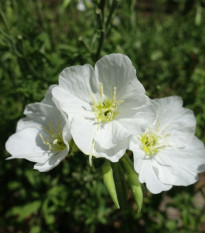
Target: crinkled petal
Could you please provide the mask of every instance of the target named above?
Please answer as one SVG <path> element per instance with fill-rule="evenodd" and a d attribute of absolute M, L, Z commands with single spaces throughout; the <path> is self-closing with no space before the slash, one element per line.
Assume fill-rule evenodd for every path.
<path fill-rule="evenodd" d="M 93 155 L 98 158 L 101 157 L 105 158 L 111 161 L 112 162 L 118 162 L 121 157 L 125 154 L 127 145 L 127 140 L 123 141 L 119 144 L 116 146 L 106 150 L 103 148 L 101 146 L 97 141 L 95 144 L 95 146 L 93 151 Z"/>
<path fill-rule="evenodd" d="M 157 115 L 156 120 L 157 118 L 156 124 L 160 123 L 159 124 L 161 130 L 167 129 L 166 130 L 166 132 L 169 133 L 173 134 L 173 136 L 177 135 L 179 138 L 181 134 L 181 140 L 177 140 L 180 141 L 187 141 L 187 138 L 184 137 L 189 135 L 195 133 L 196 121 L 193 112 L 190 110 L 182 107 L 182 103 L 183 103 L 181 98 L 176 96 L 172 96 L 170 97 L 152 100 L 153 107 L 155 108 L 156 114 Z"/>
<path fill-rule="evenodd" d="M 137 136 L 145 131 L 150 124 L 154 121 L 155 117 L 155 113 L 149 105 L 145 106 L 140 109 L 136 109 L 134 114 L 134 111 L 132 116 L 131 114 L 129 117 L 122 117 L 121 119 L 117 119 L 120 124 L 129 131 L 132 135 Z M 127 111 L 129 112 L 129 108 Z"/>
<path fill-rule="evenodd" d="M 111 99 L 113 95 L 113 90 L 115 86 L 117 88 L 116 99 L 119 100 L 123 100 L 131 97 L 134 96 L 141 102 L 144 97 L 145 99 L 145 92 L 144 88 L 140 82 L 138 80 L 136 76 L 136 71 L 128 57 L 122 54 L 110 54 L 112 55 L 107 55 L 96 62 L 95 67 L 95 73 L 97 78 L 103 85 L 104 94 Z"/>
<path fill-rule="evenodd" d="M 127 143 L 126 149 L 128 145 L 128 138 L 130 135 L 129 131 L 128 131 L 124 128 L 116 121 L 115 120 L 110 122 L 109 122 L 98 127 L 98 129 L 96 133 L 95 139 L 99 144 L 102 147 L 100 148 L 109 149 L 126 141 Z"/>
<path fill-rule="evenodd" d="M 148 189 L 153 193 L 158 193 L 164 190 L 168 190 L 174 185 L 189 185 L 195 183 L 198 178 L 198 172 L 201 172 L 205 170 L 205 153 L 204 144 L 194 136 L 196 120 L 192 111 L 182 107 L 182 99 L 178 97 L 169 97 L 165 98 L 152 100 L 152 108 L 156 113 L 156 118 L 154 122 L 150 122 L 142 133 L 146 132 L 148 128 L 151 132 L 153 130 L 160 138 L 158 142 L 159 149 L 154 156 L 145 155 L 140 143 L 139 137 L 132 137 L 129 147 L 134 153 L 134 159 L 135 169 L 139 174 L 139 180 L 146 183 Z"/>
<path fill-rule="evenodd" d="M 55 154 L 48 159 L 45 163 L 37 163 L 34 165 L 34 169 L 35 169 L 41 172 L 45 172 L 49 171 L 58 165 L 68 154 L 68 150 L 67 148 L 62 151 L 61 151 L 56 154 Z"/>
<path fill-rule="evenodd" d="M 205 151 L 203 143 L 198 139 L 194 136 L 191 144 L 187 144 L 184 148 L 180 149 L 176 148 L 169 148 L 163 151 L 157 155 L 155 160 L 158 164 L 159 170 L 159 179 L 163 182 L 164 182 L 175 185 L 189 185 L 194 183 L 197 181 L 198 177 L 197 173 L 199 172 L 203 172 L 202 165 L 205 165 Z M 165 177 L 165 173 L 167 174 Z"/>
<path fill-rule="evenodd" d="M 79 65 L 66 68 L 62 71 L 59 77 L 59 86 L 64 89 L 70 95 L 72 95 L 88 103 L 90 103 L 91 99 L 90 100 L 89 92 L 93 94 L 99 91 L 99 85 L 97 82 L 93 68 L 89 65 L 88 64 L 81 66 Z M 57 89 L 60 87 L 57 87 L 53 89 Z"/>
<path fill-rule="evenodd" d="M 171 190 L 172 185 L 166 184 L 164 184 L 158 179 L 157 174 L 158 171 L 153 167 L 153 164 L 151 159 L 143 159 L 143 162 L 140 163 L 141 168 L 140 169 L 136 167 L 139 166 L 138 161 L 137 162 L 134 154 L 134 164 L 135 170 L 140 170 L 139 171 L 139 181 L 142 183 L 146 183 L 146 186 L 149 191 L 154 194 L 160 193 L 160 192 L 169 190 L 170 188 Z"/>
<path fill-rule="evenodd" d="M 168 165 L 164 165 L 160 164 L 159 166 L 159 162 L 158 162 L 153 163 L 153 167 L 155 164 L 156 169 L 158 172 L 158 177 L 161 182 L 164 183 L 172 185 L 180 185 L 186 186 L 195 183 L 197 180 L 197 176 L 198 178 L 197 172 L 190 169 L 189 168 L 188 166 L 180 165 L 182 164 L 175 163 L 176 167 L 172 167 L 174 166 L 170 164 Z"/>
<path fill-rule="evenodd" d="M 132 98 L 127 99 L 122 102 L 118 107 L 117 111 L 118 113 L 116 117 L 116 119 L 120 119 L 133 118 L 140 112 L 145 112 L 150 111 L 148 112 L 153 112 L 153 111 L 150 106 L 150 102 L 148 97 L 142 98 L 138 100 L 136 97 L 132 97 Z"/>

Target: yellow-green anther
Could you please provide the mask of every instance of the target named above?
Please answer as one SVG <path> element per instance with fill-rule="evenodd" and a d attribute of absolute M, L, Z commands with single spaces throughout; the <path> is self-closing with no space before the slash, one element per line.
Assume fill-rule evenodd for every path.
<path fill-rule="evenodd" d="M 49 136 L 46 140 L 42 134 L 40 134 L 40 135 L 42 142 L 47 146 L 49 150 L 54 152 L 57 151 L 65 150 L 66 146 L 63 140 L 61 127 L 60 126 L 60 122 L 58 125 L 58 129 L 56 130 L 54 130 L 50 122 L 48 125 L 49 128 L 47 128 L 44 126 L 42 126 L 43 129 Z"/>
<path fill-rule="evenodd" d="M 102 101 L 103 97 L 103 86 L 101 82 L 100 83 L 100 98 Z"/>
<path fill-rule="evenodd" d="M 115 102 L 116 98 L 116 89 L 118 88 L 114 87 L 114 91 L 112 99 L 113 102 Z"/>
<path fill-rule="evenodd" d="M 143 200 L 143 194 L 141 185 L 138 178 L 138 174 L 134 171 L 133 165 L 131 165 L 131 164 L 128 157 L 125 154 L 122 158 L 122 161 L 127 172 L 128 178 L 128 182 L 130 186 L 134 197 L 137 204 L 138 208 L 137 212 L 139 213 L 141 211 Z"/>
<path fill-rule="evenodd" d="M 104 182 L 107 189 L 115 205 L 118 209 L 120 208 L 117 195 L 114 179 L 113 175 L 113 171 L 111 166 L 110 161 L 106 160 L 104 164 L 102 169 Z"/>
<path fill-rule="evenodd" d="M 93 111 L 99 124 L 101 123 L 108 122 L 114 120 L 118 113 L 117 110 L 118 106 L 124 101 L 120 100 L 116 101 L 116 93 L 117 89 L 115 86 L 112 98 L 110 98 L 104 97 L 103 90 L 103 86 L 101 82 L 99 85 L 100 99 L 99 101 L 95 101 L 94 98 L 90 92 L 89 94 L 92 101 L 92 105 L 91 103 L 92 109 Z"/>
<path fill-rule="evenodd" d="M 171 136 L 169 135 L 171 134 L 164 134 L 164 129 L 159 135 L 158 131 L 158 127 L 156 130 L 150 130 L 150 129 L 139 137 L 139 139 L 141 142 L 141 146 L 144 151 L 146 155 L 153 156 L 159 152 L 162 149 L 166 147 L 168 143 L 167 142 L 167 137 Z"/>
<path fill-rule="evenodd" d="M 89 94 L 91 99 L 93 103 L 93 105 L 95 105 L 95 101 L 93 97 L 91 91 Z"/>

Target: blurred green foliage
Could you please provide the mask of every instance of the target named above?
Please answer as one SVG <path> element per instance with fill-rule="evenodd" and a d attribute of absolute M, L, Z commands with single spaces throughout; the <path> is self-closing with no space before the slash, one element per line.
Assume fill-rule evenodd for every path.
<path fill-rule="evenodd" d="M 86 157 L 80 153 L 64 161 L 55 169 L 47 173 L 40 173 L 32 169 L 33 164 L 24 160 L 5 161 L 8 155 L 5 150 L 4 145 L 8 137 L 15 132 L 16 121 L 23 116 L 23 110 L 26 104 L 41 100 L 48 86 L 57 83 L 58 75 L 62 69 L 68 66 L 87 63 L 94 64 L 97 58 L 103 55 L 116 52 L 123 53 L 130 57 L 137 71 L 137 75 L 151 98 L 178 95 L 182 97 L 186 107 L 190 108 L 195 112 L 197 120 L 197 136 L 205 142 L 205 27 L 205 0 L 191 1 L 187 0 L 119 1 L 105 32 L 99 21 L 99 10 L 94 3 L 100 0 L 90 1 L 85 1 L 85 12 L 77 9 L 78 1 L 64 0 L 35 1 L 29 0 L 6 0 L 0 2 L 0 82 L 1 142 L 0 179 L 1 185 L 0 204 L 0 232 L 19 233 L 91 232 L 89 233 L 114 232 L 130 233 L 134 232 L 159 233 L 173 232 L 182 233 L 205 232 L 205 186 L 204 175 L 196 185 L 185 187 L 174 187 L 171 191 L 156 195 L 152 195 L 146 190 L 141 214 L 136 212 L 136 205 L 130 192 L 128 195 L 128 205 L 122 210 L 116 210 L 103 184 L 101 169 L 101 160 L 94 160 L 94 166 L 90 168 Z M 105 23 L 108 18 L 114 1 L 107 0 L 104 11 Z M 99 44 L 103 32 L 104 40 Z"/>

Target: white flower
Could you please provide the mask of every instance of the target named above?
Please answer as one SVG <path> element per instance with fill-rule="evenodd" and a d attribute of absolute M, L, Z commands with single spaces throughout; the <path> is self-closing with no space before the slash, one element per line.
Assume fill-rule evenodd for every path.
<path fill-rule="evenodd" d="M 24 114 L 27 116 L 18 122 L 17 127 L 16 133 L 11 136 L 6 143 L 6 150 L 13 156 L 7 159 L 23 158 L 36 163 L 34 166 L 34 168 L 42 172 L 48 171 L 56 166 L 68 155 L 69 147 L 69 142 L 71 139 L 70 128 L 70 124 L 54 104 L 52 100 L 51 89 L 54 87 L 52 86 L 47 93 L 45 97 L 41 102 L 27 105 L 25 109 Z"/>
<path fill-rule="evenodd" d="M 97 62 L 94 69 L 89 65 L 68 67 L 61 72 L 59 80 L 59 86 L 54 88 L 52 92 L 54 98 L 62 109 L 72 118 L 71 129 L 72 136 L 77 146 L 82 150 L 84 154 L 97 157 L 104 157 L 116 163 L 122 157 L 128 145 L 130 133 L 129 129 L 134 127 L 137 129 L 148 122 L 143 118 L 147 108 L 145 107 L 149 102 L 142 85 L 138 80 L 136 76 L 136 71 L 128 57 L 121 54 L 111 54 L 104 57 Z"/>
<path fill-rule="evenodd" d="M 139 173 L 139 180 L 141 183 L 145 183 L 149 191 L 155 194 L 165 190 L 169 190 L 174 185 L 181 186 L 186 186 L 195 183 L 198 177 L 197 173 L 205 171 L 205 151 L 204 144 L 194 135 L 196 122 L 193 112 L 190 110 L 182 107 L 182 99 L 179 97 L 169 97 L 165 98 L 152 100 L 152 106 L 156 113 L 156 118 L 154 122 L 149 124 L 146 130 L 142 131 L 140 135 L 138 133 L 131 139 L 130 148 L 133 152 L 134 156 L 134 167 L 137 173 Z"/>

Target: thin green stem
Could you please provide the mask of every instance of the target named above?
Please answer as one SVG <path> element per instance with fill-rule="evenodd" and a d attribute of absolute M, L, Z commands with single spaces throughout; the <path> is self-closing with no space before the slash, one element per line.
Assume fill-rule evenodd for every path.
<path fill-rule="evenodd" d="M 99 39 L 98 43 L 97 50 L 94 57 L 95 60 L 98 60 L 100 56 L 104 43 L 105 39 L 107 35 L 109 26 L 115 9 L 116 9 L 117 3 L 118 3 L 117 0 L 113 0 L 109 13 L 109 14 L 106 21 L 105 20 L 105 10 L 106 0 L 101 0 L 97 7 L 99 7 L 100 8 L 95 8 L 96 17 L 98 24 L 98 31 L 100 32 Z"/>
<path fill-rule="evenodd" d="M 83 39 L 84 38 L 80 37 L 78 39 L 79 41 L 92 56 L 94 53 L 91 49 L 86 43 Z"/>
<path fill-rule="evenodd" d="M 106 27 L 106 30 L 108 28 L 112 18 L 114 11 L 116 8 L 118 4 L 118 1 L 114 0 L 112 4 L 111 9 L 109 13 L 109 15 L 107 19 L 105 27 Z"/>
<path fill-rule="evenodd" d="M 105 25 L 104 20 L 104 12 L 106 0 L 101 0 L 100 4 L 99 5 L 99 9 L 96 9 L 96 15 L 98 22 L 99 27 L 100 35 L 97 51 L 95 56 L 95 60 L 98 60 L 100 56 L 101 51 L 103 46 L 105 34 L 105 31 L 106 29 L 104 25 Z"/>

